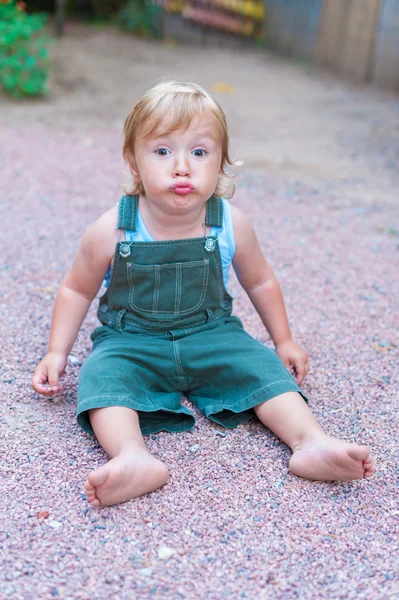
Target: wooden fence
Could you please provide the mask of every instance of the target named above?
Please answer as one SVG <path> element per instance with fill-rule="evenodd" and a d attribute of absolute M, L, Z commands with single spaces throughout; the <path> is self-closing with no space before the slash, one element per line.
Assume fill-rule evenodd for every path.
<path fill-rule="evenodd" d="M 383 87 L 389 87 L 399 89 L 399 2 L 396 0 L 384 0 L 381 9 L 378 26 L 378 34 L 375 47 L 374 58 L 371 75 L 371 80 Z"/>
<path fill-rule="evenodd" d="M 399 89 L 399 0 L 265 0 L 266 13 L 265 34 L 267 44 L 278 51 L 312 62 L 358 82 L 372 82 L 384 87 Z"/>

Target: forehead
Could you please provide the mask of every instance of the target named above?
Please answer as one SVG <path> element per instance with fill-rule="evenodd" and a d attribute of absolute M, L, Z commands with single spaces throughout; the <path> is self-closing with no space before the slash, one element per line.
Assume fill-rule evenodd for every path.
<path fill-rule="evenodd" d="M 178 132 L 179 134 L 183 133 L 187 133 L 191 136 L 196 137 L 208 137 L 216 141 L 220 141 L 222 136 L 222 128 L 219 121 L 212 111 L 208 110 L 199 113 L 193 116 L 189 115 L 185 116 L 175 114 L 171 111 L 165 115 L 163 119 L 159 121 L 159 118 L 149 119 L 142 129 L 142 137 L 151 139 L 168 136 Z"/>

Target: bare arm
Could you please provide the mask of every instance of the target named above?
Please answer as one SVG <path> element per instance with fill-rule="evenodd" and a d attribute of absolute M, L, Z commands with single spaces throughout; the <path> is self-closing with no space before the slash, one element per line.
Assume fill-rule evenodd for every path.
<path fill-rule="evenodd" d="M 48 352 L 36 369 L 32 383 L 35 390 L 45 395 L 52 395 L 61 389 L 58 385 L 58 376 L 64 372 L 67 363 L 67 359 L 92 301 L 98 292 L 110 263 L 118 236 L 115 230 L 115 209 L 111 209 L 90 227 L 81 239 L 71 268 L 65 277 L 56 296 L 53 312 Z M 46 382 L 50 385 L 51 389 L 47 389 Z"/>
<path fill-rule="evenodd" d="M 249 222 L 241 212 L 232 206 L 232 214 L 236 246 L 236 250 L 233 260 L 233 265 L 239 281 L 251 300 L 261 319 L 276 346 L 291 339 L 291 334 L 281 289 L 271 267 L 264 257 L 254 230 Z"/>
<path fill-rule="evenodd" d="M 49 351 L 54 351 L 69 354 L 92 301 L 98 293 L 111 260 L 115 244 L 104 244 L 104 233 L 107 239 L 107 223 L 101 218 L 86 231 L 80 242 L 71 268 L 66 275 L 57 294 L 54 307 L 50 334 Z"/>
<path fill-rule="evenodd" d="M 293 341 L 289 325 L 283 297 L 281 289 L 272 269 L 264 257 L 255 233 L 251 225 L 244 215 L 232 206 L 232 215 L 236 246 L 236 250 L 233 260 L 233 265 L 240 283 L 248 295 L 273 341 L 278 355 L 288 369 L 293 371 L 299 385 L 308 372 L 308 360 L 307 353 L 297 344 Z"/>

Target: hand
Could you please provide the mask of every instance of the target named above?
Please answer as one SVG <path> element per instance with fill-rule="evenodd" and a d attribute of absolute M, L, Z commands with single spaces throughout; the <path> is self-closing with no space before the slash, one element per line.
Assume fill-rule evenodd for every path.
<path fill-rule="evenodd" d="M 308 358 L 306 351 L 292 340 L 289 340 L 276 346 L 276 353 L 289 371 L 295 379 L 297 384 L 300 385 L 309 371 Z"/>
<path fill-rule="evenodd" d="M 59 384 L 59 376 L 64 373 L 67 365 L 67 355 L 55 352 L 49 352 L 39 363 L 35 370 L 32 381 L 32 385 L 36 392 L 42 395 L 51 397 L 61 391 L 63 389 Z"/>

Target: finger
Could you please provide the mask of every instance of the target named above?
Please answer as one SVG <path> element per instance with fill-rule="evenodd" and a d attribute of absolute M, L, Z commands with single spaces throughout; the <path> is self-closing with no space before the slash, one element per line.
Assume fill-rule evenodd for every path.
<path fill-rule="evenodd" d="M 35 384 L 33 387 L 35 391 L 41 395 L 48 397 L 49 397 L 53 396 L 56 392 L 54 391 L 46 385 L 42 384 Z"/>
<path fill-rule="evenodd" d="M 47 376 L 47 370 L 45 369 L 38 368 L 34 373 L 32 380 L 32 385 L 36 390 L 36 387 L 40 387 L 43 388 L 48 379 Z"/>
<path fill-rule="evenodd" d="M 296 379 L 298 384 L 300 384 L 303 380 L 306 374 L 305 367 L 306 366 L 302 363 L 296 363 L 294 366 L 295 371 L 296 375 Z"/>
<path fill-rule="evenodd" d="M 49 367 L 48 372 L 48 382 L 51 389 L 54 393 L 56 393 L 61 390 L 61 386 L 59 384 L 58 375 L 58 371 L 56 367 Z"/>
<path fill-rule="evenodd" d="M 47 375 L 42 372 L 34 374 L 32 381 L 32 386 L 35 391 L 40 394 L 46 396 L 50 396 L 54 394 L 54 393 L 48 385 L 47 379 Z"/>
<path fill-rule="evenodd" d="M 302 381 L 305 377 L 306 377 L 309 371 L 309 366 L 307 361 L 304 366 L 303 377 Z"/>

